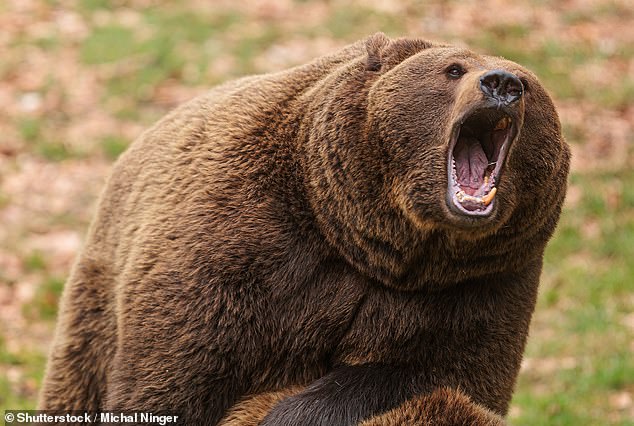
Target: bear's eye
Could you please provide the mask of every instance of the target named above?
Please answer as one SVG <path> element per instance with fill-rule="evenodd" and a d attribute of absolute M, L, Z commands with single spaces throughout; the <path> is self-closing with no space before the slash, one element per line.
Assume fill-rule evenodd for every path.
<path fill-rule="evenodd" d="M 446 71 L 447 76 L 453 79 L 458 79 L 467 72 L 458 64 L 454 64 L 450 66 L 449 66 Z"/>

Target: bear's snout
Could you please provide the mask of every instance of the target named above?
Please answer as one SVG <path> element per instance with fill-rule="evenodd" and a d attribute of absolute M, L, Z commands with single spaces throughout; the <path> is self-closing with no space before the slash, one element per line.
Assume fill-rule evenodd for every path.
<path fill-rule="evenodd" d="M 480 87 L 484 94 L 498 102 L 508 105 L 519 100 L 523 93 L 524 89 L 521 81 L 517 76 L 509 72 L 498 69 L 487 72 L 480 79 Z"/>

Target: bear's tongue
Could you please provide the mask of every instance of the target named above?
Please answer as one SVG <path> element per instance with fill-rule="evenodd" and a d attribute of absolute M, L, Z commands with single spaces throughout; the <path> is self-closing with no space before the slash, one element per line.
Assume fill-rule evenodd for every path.
<path fill-rule="evenodd" d="M 479 141 L 474 137 L 461 135 L 457 141 L 454 151 L 455 168 L 459 186 L 467 194 L 472 195 L 483 185 L 484 181 L 485 171 L 488 165 L 488 159 Z"/>

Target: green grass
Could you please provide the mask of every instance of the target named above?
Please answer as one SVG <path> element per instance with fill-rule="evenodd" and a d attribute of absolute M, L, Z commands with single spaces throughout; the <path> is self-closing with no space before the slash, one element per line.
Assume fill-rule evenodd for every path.
<path fill-rule="evenodd" d="M 88 38 L 83 41 L 80 52 L 81 61 L 89 65 L 93 65 L 111 62 L 128 58 L 137 53 L 138 45 L 134 33 L 131 29 L 114 25 L 95 28 Z"/>
<path fill-rule="evenodd" d="M 109 159 L 114 160 L 128 147 L 129 141 L 121 137 L 111 135 L 103 138 L 101 142 L 101 146 L 104 153 Z"/>
<path fill-rule="evenodd" d="M 112 4 L 111 0 L 80 0 L 79 4 L 81 8 L 88 12 L 92 12 L 96 10 L 102 9 L 106 9 L 111 8 Z"/>
<path fill-rule="evenodd" d="M 531 380 L 527 374 L 520 377 L 519 389 L 516 393 L 514 400 L 517 405 L 521 407 L 521 415 L 513 420 L 513 424 L 522 425 L 586 425 L 591 426 L 600 424 L 631 425 L 632 421 L 625 418 L 612 422 L 606 421 L 614 414 L 604 408 L 611 395 L 625 388 L 628 383 L 627 378 L 632 376 L 634 369 L 630 360 L 631 354 L 626 350 L 622 350 L 616 353 L 599 352 L 582 360 L 581 365 L 573 368 L 558 370 L 549 379 L 556 384 L 548 391 L 540 393 L 523 391 L 523 387 L 539 388 L 540 382 Z"/>
<path fill-rule="evenodd" d="M 81 153 L 69 147 L 62 141 L 49 139 L 49 135 L 53 121 L 47 123 L 43 118 L 29 117 L 24 117 L 17 121 L 17 128 L 23 140 L 31 146 L 34 153 L 43 158 L 54 162 L 81 157 L 83 153 Z"/>
<path fill-rule="evenodd" d="M 10 204 L 11 200 L 10 196 L 0 190 L 0 209 L 7 207 Z"/>
<path fill-rule="evenodd" d="M 233 53 L 237 61 L 238 68 L 235 72 L 237 75 L 242 74 L 248 74 L 255 73 L 257 70 L 253 62 L 258 52 L 264 51 L 273 45 L 277 41 L 282 39 L 283 35 L 273 24 L 267 24 L 262 26 L 257 33 L 240 39 L 233 48 Z"/>
<path fill-rule="evenodd" d="M 560 226 L 546 252 L 543 281 L 535 317 L 537 331 L 529 340 L 526 356 L 532 359 L 574 359 L 578 365 L 571 369 L 558 369 L 551 374 L 541 374 L 537 371 L 524 371 L 520 376 L 514 402 L 520 414 L 511 420 L 518 425 L 592 425 L 601 424 L 630 425 L 634 424 L 625 413 L 620 414 L 609 403 L 611 397 L 621 390 L 634 390 L 634 359 L 631 355 L 632 330 L 621 323 L 624 316 L 634 311 L 632 295 L 634 291 L 634 198 L 631 189 L 634 185 L 634 172 L 620 173 L 574 175 L 571 179 L 572 184 L 582 188 L 583 194 L 579 204 L 565 210 Z M 598 231 L 584 232 L 583 227 L 592 222 Z"/>
<path fill-rule="evenodd" d="M 56 162 L 79 156 L 79 153 L 76 153 L 62 142 L 58 141 L 44 142 L 45 141 L 37 143 L 35 152 L 45 159 Z"/>
<path fill-rule="evenodd" d="M 403 25 L 400 24 L 400 19 L 393 15 L 368 8 L 352 7 L 348 7 L 344 6 L 335 10 L 329 17 L 325 24 L 325 28 L 333 38 L 354 40 L 368 35 L 368 28 L 372 28 L 375 30 L 370 32 L 382 31 L 388 34 L 398 34 L 403 32 Z"/>
<path fill-rule="evenodd" d="M 228 31 L 240 23 L 241 18 L 238 14 L 227 12 L 201 14 L 170 8 L 147 9 L 142 16 L 143 23 L 150 30 L 145 33 L 126 27 L 114 24 L 94 28 L 89 36 L 83 41 L 80 51 L 81 60 L 87 65 L 102 66 L 115 65 L 106 81 L 108 98 L 113 97 L 124 99 L 134 103 L 150 101 L 156 88 L 161 84 L 171 79 L 179 80 L 186 84 L 201 84 L 209 62 L 214 60 L 214 51 L 205 47 L 205 43 L 218 34 Z M 226 48 L 232 49 L 239 60 L 239 75 L 255 71 L 251 64 L 252 58 L 259 49 L 264 49 L 280 36 L 272 24 L 259 34 L 242 37 Z M 197 71 L 194 73 L 184 73 L 186 65 Z M 122 110 L 128 111 L 136 107 L 130 106 Z"/>
<path fill-rule="evenodd" d="M 8 409 L 21 410 L 33 409 L 36 404 L 37 392 L 42 381 L 46 360 L 46 354 L 36 351 L 32 351 L 24 349 L 18 352 L 9 349 L 4 338 L 0 335 L 0 385 L 0 410 Z M 8 372 L 11 371 L 18 375 L 17 380 L 13 379 L 13 375 Z"/>
<path fill-rule="evenodd" d="M 38 287 L 34 298 L 29 304 L 24 306 L 24 312 L 26 317 L 35 320 L 46 320 L 50 321 L 55 319 L 57 312 L 58 304 L 64 285 L 64 280 L 56 277 L 45 277 Z"/>
<path fill-rule="evenodd" d="M 20 133 L 23 139 L 30 142 L 34 142 L 40 137 L 42 129 L 42 120 L 34 118 L 25 117 L 18 121 L 17 126 Z"/>
<path fill-rule="evenodd" d="M 31 253 L 23 260 L 26 271 L 31 272 L 45 271 L 47 267 L 46 260 L 43 254 L 39 251 L 35 251 Z"/>

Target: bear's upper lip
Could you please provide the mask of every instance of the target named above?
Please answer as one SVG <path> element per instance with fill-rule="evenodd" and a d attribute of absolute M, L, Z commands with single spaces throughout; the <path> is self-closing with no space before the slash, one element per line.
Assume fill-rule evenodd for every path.
<path fill-rule="evenodd" d="M 464 216 L 477 217 L 489 216 L 493 210 L 497 188 L 509 148 L 513 140 L 517 137 L 518 129 L 517 120 L 511 110 L 504 108 L 495 108 L 483 107 L 470 111 L 453 125 L 448 152 L 448 183 L 447 200 L 449 208 L 454 212 Z"/>

